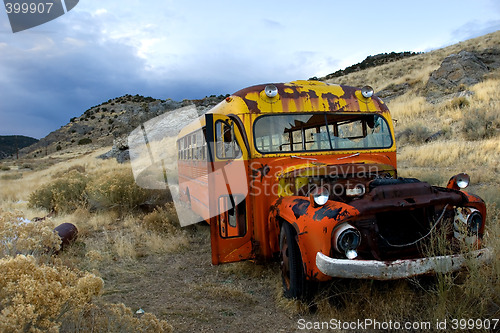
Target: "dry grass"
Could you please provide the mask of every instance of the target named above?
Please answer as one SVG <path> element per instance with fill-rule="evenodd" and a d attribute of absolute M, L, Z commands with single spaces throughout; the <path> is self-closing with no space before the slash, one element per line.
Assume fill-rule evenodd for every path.
<path fill-rule="evenodd" d="M 67 272 L 91 270 L 96 273 L 117 260 L 134 261 L 137 257 L 157 253 L 176 252 L 188 246 L 188 235 L 177 229 L 178 234 L 165 236 L 146 228 L 142 222 L 144 213 L 137 209 L 138 204 L 156 197 L 131 195 L 135 188 L 129 165 L 118 165 L 115 161 L 103 161 L 95 158 L 100 152 L 67 161 L 61 169 L 61 164 L 35 170 L 8 170 L 9 174 L 23 173 L 23 177 L 2 180 L 0 192 L 0 242 L 4 256 L 9 260 L 19 253 L 36 255 L 37 259 L 27 262 L 30 270 L 37 275 L 29 280 L 32 287 L 41 290 L 52 288 L 45 280 L 37 281 L 37 277 L 47 273 L 69 277 Z M 71 331 L 89 330 L 107 332 L 168 332 L 172 327 L 148 313 L 138 319 L 125 305 L 90 302 L 90 298 L 81 301 L 73 284 L 84 285 L 71 279 L 67 291 L 60 289 L 76 303 L 66 303 L 65 298 L 58 296 L 60 303 L 51 301 L 51 306 L 40 303 L 41 307 L 32 309 L 10 294 L 5 294 L 11 289 L 2 289 L 2 331 L 20 331 L 22 326 L 33 331 L 59 331 L 60 328 Z M 52 265 L 45 253 L 47 248 L 57 249 L 59 239 L 55 240 L 52 228 L 64 222 L 72 223 L 78 227 L 79 237 L 75 244 L 60 255 L 60 264 Z M 44 222 L 28 223 L 18 222 L 20 217 L 30 219 L 47 216 L 52 209 L 59 214 L 49 216 Z M 106 210 L 96 210 L 87 199 L 102 196 Z M 11 317 L 9 304 L 26 313 L 23 317 Z M 82 289 L 95 297 L 99 290 Z M 21 288 L 12 285 L 12 292 Z M 43 308 L 51 312 L 47 316 Z M 103 184 L 99 188 L 97 182 Z M 23 212 L 15 214 L 7 212 Z"/>
<path fill-rule="evenodd" d="M 167 322 L 158 319 L 149 312 L 139 318 L 132 313 L 131 309 L 121 304 L 108 304 L 98 300 L 103 288 L 103 280 L 94 274 L 68 266 L 68 254 L 60 259 L 52 257 L 47 249 L 58 249 L 60 240 L 54 233 L 47 222 L 26 222 L 23 216 L 0 211 L 0 243 L 2 247 L 0 254 L 0 266 L 2 273 L 0 277 L 0 332 L 60 332 L 61 330 L 69 332 L 89 331 L 96 332 L 169 332 L 173 329 Z M 88 258 L 94 261 L 104 261 L 96 251 L 88 251 Z"/>

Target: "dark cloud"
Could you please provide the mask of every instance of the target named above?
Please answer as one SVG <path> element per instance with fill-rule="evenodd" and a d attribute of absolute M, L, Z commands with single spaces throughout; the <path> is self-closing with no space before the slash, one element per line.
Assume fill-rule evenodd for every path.
<path fill-rule="evenodd" d="M 90 15 L 83 13 L 77 22 L 73 22 L 76 28 L 60 23 L 54 24 L 50 27 L 52 32 L 28 31 L 13 35 L 0 35 L 0 81 L 2 96 L 0 103 L 0 134 L 21 134 L 40 138 L 68 122 L 71 117 L 78 116 L 90 107 L 112 98 L 126 94 L 141 94 L 155 97 L 186 98 L 188 94 L 195 95 L 195 91 L 185 93 L 180 86 L 171 79 L 160 80 L 146 70 L 146 61 L 137 55 L 137 50 L 123 43 L 109 39 L 103 40 L 100 29 Z"/>
<path fill-rule="evenodd" d="M 64 125 L 71 117 L 79 115 L 86 109 L 91 106 L 128 91 L 133 91 L 136 85 L 140 85 L 145 83 L 138 73 L 142 65 L 141 61 L 121 45 L 92 45 L 92 47 L 79 48 L 68 52 L 50 54 L 43 52 L 33 52 L 28 50 L 18 52 L 8 59 L 2 58 L 2 69 L 4 80 L 2 87 L 3 102 L 1 107 L 2 113 L 2 134 L 22 134 L 38 137 L 46 135 L 49 131 L 54 129 L 54 124 Z M 62 48 L 67 47 L 63 41 L 55 40 L 52 48 Z M 23 118 L 19 117 L 20 112 L 24 114 Z"/>
<path fill-rule="evenodd" d="M 80 12 L 70 19 L 58 19 L 45 26 L 12 35 L 0 34 L 0 81 L 3 97 L 0 103 L 0 135 L 19 134 L 40 138 L 66 124 L 71 117 L 79 116 L 88 108 L 124 94 L 139 94 L 163 99 L 170 98 L 178 100 L 230 93 L 249 85 L 275 80 L 286 68 L 286 63 L 276 66 L 276 61 L 270 59 L 264 54 L 242 52 L 239 48 L 212 51 L 199 47 L 176 61 L 179 56 L 174 53 L 173 60 L 162 67 L 153 67 L 143 58 L 139 56 L 139 50 L 126 38 L 111 38 L 101 32 L 117 22 L 115 16 L 106 17 L 108 26 L 102 26 L 104 20 L 94 18 L 91 13 Z"/>

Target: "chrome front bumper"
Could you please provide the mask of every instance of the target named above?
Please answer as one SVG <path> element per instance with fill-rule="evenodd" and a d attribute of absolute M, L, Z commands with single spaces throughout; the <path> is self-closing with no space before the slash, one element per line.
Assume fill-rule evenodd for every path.
<path fill-rule="evenodd" d="M 319 270 L 326 275 L 333 277 L 344 278 L 370 279 L 381 280 L 391 280 L 405 278 L 420 275 L 451 272 L 460 270 L 469 261 L 484 263 L 491 261 L 493 255 L 491 250 L 487 249 L 483 249 L 473 251 L 464 255 L 460 254 L 454 255 L 390 261 L 337 259 L 328 257 L 319 251 L 316 256 L 316 264 Z"/>

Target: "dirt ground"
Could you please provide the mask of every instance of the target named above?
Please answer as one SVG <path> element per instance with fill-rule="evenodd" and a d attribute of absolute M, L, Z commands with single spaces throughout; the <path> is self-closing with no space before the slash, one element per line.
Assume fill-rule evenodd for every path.
<path fill-rule="evenodd" d="M 297 331 L 297 322 L 301 317 L 288 306 L 278 304 L 285 301 L 280 294 L 281 284 L 278 263 L 259 265 L 251 262 L 228 264 L 217 266 L 211 266 L 209 226 L 197 226 L 192 236 L 189 248 L 177 253 L 158 256 L 149 255 L 132 262 L 118 262 L 99 271 L 105 282 L 104 300 L 115 303 L 121 302 L 135 310 L 141 308 L 147 312 L 152 312 L 160 319 L 168 321 L 174 328 L 175 332 L 290 332 Z"/>

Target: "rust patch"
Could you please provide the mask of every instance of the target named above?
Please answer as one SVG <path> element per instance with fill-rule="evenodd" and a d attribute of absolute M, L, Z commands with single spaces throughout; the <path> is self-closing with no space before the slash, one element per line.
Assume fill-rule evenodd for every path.
<path fill-rule="evenodd" d="M 301 216 L 305 215 L 307 212 L 308 207 L 309 209 L 310 201 L 308 200 L 302 199 L 298 198 L 300 199 L 296 199 L 292 202 L 296 203 L 292 206 L 292 210 L 294 215 L 297 219 Z"/>
<path fill-rule="evenodd" d="M 309 91 L 299 91 L 295 85 L 291 85 L 286 87 L 286 88 L 291 90 L 293 91 L 292 93 L 288 92 L 287 93 L 285 89 L 283 89 L 280 93 L 283 98 L 296 100 L 302 98 L 309 99 L 310 97 Z"/>
<path fill-rule="evenodd" d="M 246 97 L 242 97 L 243 101 L 246 103 L 249 110 L 249 112 L 254 113 L 259 113 L 261 112 L 259 108 L 258 109 L 258 105 L 257 101 L 254 101 L 246 98 Z"/>
<path fill-rule="evenodd" d="M 260 179 L 262 183 L 263 178 L 269 173 L 270 169 L 270 167 L 266 164 L 261 164 L 261 166 L 260 168 L 254 169 L 252 170 L 252 174 L 253 178 L 257 178 L 260 173 Z"/>
<path fill-rule="evenodd" d="M 428 206 L 432 206 L 443 205 L 447 203 L 455 206 L 459 206 L 463 204 L 463 199 L 459 192 L 447 190 L 448 189 L 433 187 L 425 182 L 411 182 L 409 183 L 400 183 L 373 187 L 362 199 L 351 202 L 351 205 L 364 214 L 371 213 L 379 213 L 391 211 L 397 211 L 418 208 Z"/>
<path fill-rule="evenodd" d="M 341 212 L 342 210 L 341 208 L 335 209 L 330 209 L 330 207 L 324 206 L 323 206 L 314 213 L 313 218 L 316 221 L 320 221 L 324 218 L 327 217 L 327 218 L 336 220 Z"/>
<path fill-rule="evenodd" d="M 329 110 L 332 111 L 341 111 L 342 109 L 339 96 L 329 92 L 330 93 L 324 93 L 322 94 L 322 98 L 327 100 L 329 105 Z"/>

